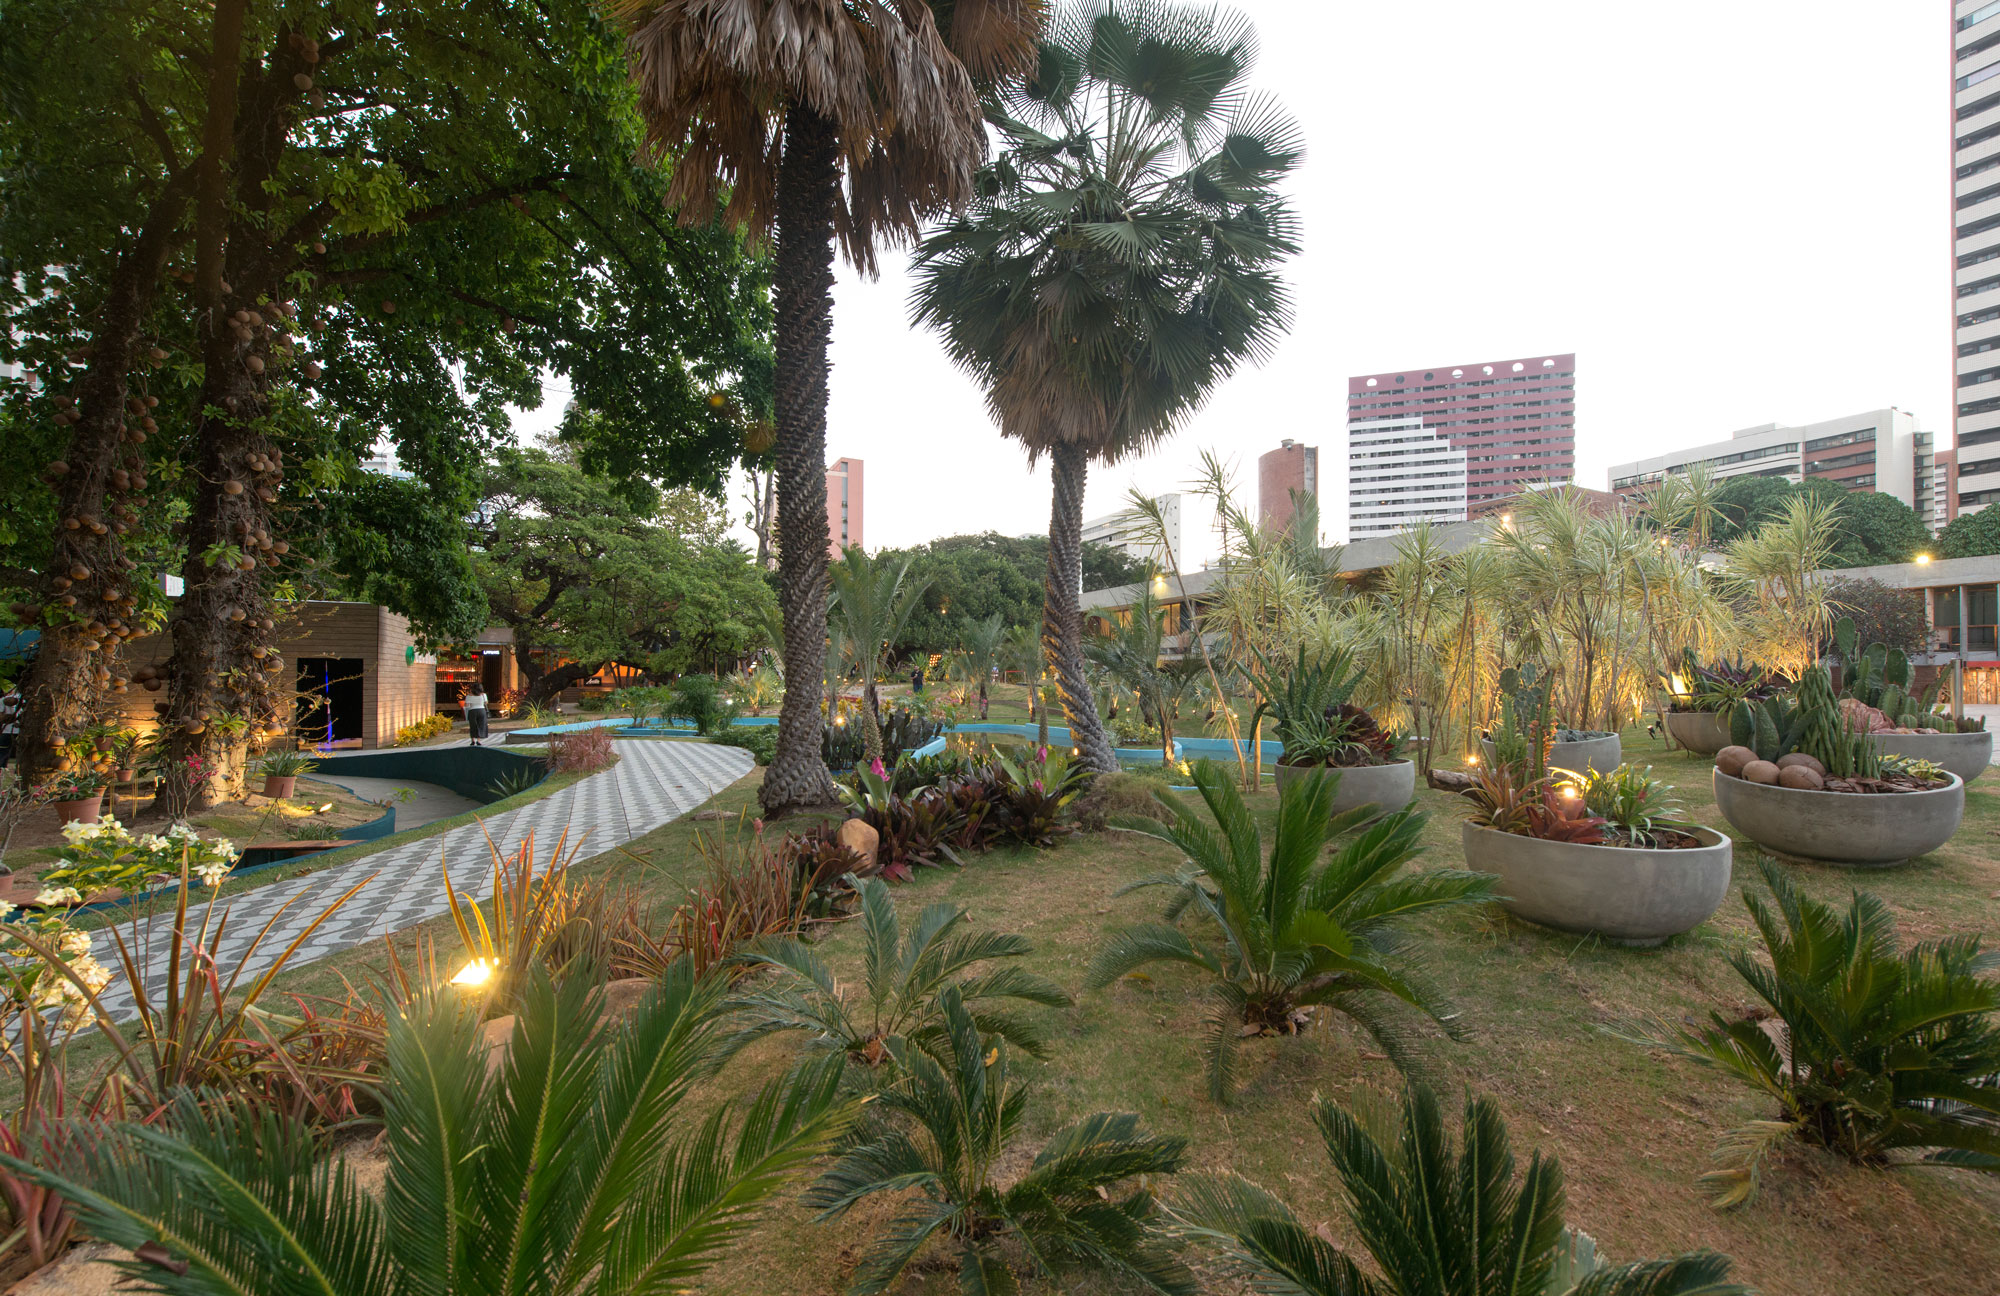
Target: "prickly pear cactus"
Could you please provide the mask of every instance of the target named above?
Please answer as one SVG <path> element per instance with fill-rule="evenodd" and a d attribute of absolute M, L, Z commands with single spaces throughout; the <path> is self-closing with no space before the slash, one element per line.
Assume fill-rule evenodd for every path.
<path fill-rule="evenodd" d="M 1835 643 L 1838 652 L 1844 662 L 1852 662 L 1856 659 L 1857 631 L 1851 618 L 1843 617 L 1836 622 L 1834 630 Z"/>

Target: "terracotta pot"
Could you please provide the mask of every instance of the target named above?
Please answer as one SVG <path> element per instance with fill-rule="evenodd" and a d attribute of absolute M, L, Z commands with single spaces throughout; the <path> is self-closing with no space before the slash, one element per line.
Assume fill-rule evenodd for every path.
<path fill-rule="evenodd" d="M 136 767 L 122 767 L 115 771 L 115 777 L 119 783 L 128 784 L 137 781 L 137 772 Z"/>
<path fill-rule="evenodd" d="M 262 794 L 273 799 L 284 799 L 293 797 L 297 776 L 288 776 L 266 775 Z"/>
<path fill-rule="evenodd" d="M 59 823 L 67 823 L 80 821 L 94 822 L 100 818 L 103 795 L 99 792 L 86 799 L 54 802 L 54 807 L 57 813 Z"/>

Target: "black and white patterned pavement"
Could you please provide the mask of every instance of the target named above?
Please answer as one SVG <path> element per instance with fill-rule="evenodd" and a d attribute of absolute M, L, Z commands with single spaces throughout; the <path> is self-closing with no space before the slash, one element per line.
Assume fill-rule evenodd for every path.
<path fill-rule="evenodd" d="M 617 743 L 618 765 L 526 806 L 302 877 L 211 901 L 228 912 L 228 925 L 216 959 L 225 976 L 273 915 L 284 910 L 243 973 L 245 987 L 343 891 L 374 875 L 346 905 L 318 929 L 291 959 L 298 965 L 397 932 L 448 911 L 445 876 L 448 867 L 453 889 L 483 901 L 490 894 L 491 846 L 510 855 L 532 832 L 538 860 L 547 859 L 565 833 L 581 859 L 615 848 L 694 809 L 751 770 L 754 758 L 744 750 L 698 742 L 630 740 Z M 164 988 L 173 929 L 170 911 L 125 922 L 117 930 L 148 966 L 148 991 L 156 1000 Z M 120 1020 L 134 1016 L 130 991 L 115 980 L 102 997 L 106 1007 Z M 93 952 L 106 967 L 120 967 L 109 931 L 93 934 Z M 188 925 L 196 929 L 199 916 L 191 910 Z"/>

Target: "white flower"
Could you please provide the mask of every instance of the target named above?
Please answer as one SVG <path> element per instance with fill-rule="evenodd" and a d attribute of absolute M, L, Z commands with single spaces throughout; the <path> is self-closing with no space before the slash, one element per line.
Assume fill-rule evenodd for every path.
<path fill-rule="evenodd" d="M 177 820 L 166 830 L 166 837 L 173 841 L 199 840 L 199 835 L 197 830 L 183 820 Z"/>
<path fill-rule="evenodd" d="M 194 872 L 203 882 L 212 887 L 219 887 L 223 879 L 231 869 L 226 861 L 218 860 L 203 863 L 194 867 Z"/>
<path fill-rule="evenodd" d="M 92 993 L 101 992 L 111 979 L 110 971 L 93 958 L 87 956 L 71 963 L 70 967 L 75 976 L 87 986 Z M 73 984 L 68 987 L 72 995 L 81 998 L 81 994 Z"/>
<path fill-rule="evenodd" d="M 37 903 L 48 906 L 78 904 L 82 902 L 82 896 L 73 886 L 44 887 L 36 897 Z"/>
<path fill-rule="evenodd" d="M 0 899 L 0 922 L 6 922 L 16 910 L 17 906 L 11 902 Z"/>
<path fill-rule="evenodd" d="M 173 845 L 167 839 L 156 834 L 149 833 L 138 838 L 137 843 L 138 848 L 147 852 L 157 854 L 172 851 Z"/>
<path fill-rule="evenodd" d="M 219 840 L 213 845 L 222 859 L 233 862 L 239 858 L 241 853 L 232 841 L 225 840 Z"/>
<path fill-rule="evenodd" d="M 63 956 L 68 959 L 88 958 L 91 950 L 91 940 L 88 933 L 75 930 L 65 930 L 59 938 L 58 947 Z"/>
<path fill-rule="evenodd" d="M 95 840 L 103 830 L 98 823 L 81 820 L 74 820 L 64 825 L 61 830 L 61 834 L 70 845 L 76 846 Z"/>

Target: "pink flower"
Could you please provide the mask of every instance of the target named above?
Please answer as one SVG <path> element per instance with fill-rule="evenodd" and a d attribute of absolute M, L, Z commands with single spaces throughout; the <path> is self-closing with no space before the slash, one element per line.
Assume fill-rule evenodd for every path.
<path fill-rule="evenodd" d="M 871 762 L 871 771 L 877 779 L 886 779 L 887 773 L 885 768 L 879 756 Z"/>
<path fill-rule="evenodd" d="M 1039 745 L 1036 750 L 1036 757 L 1038 761 L 1046 762 L 1048 758 L 1049 750 L 1046 745 Z"/>
<path fill-rule="evenodd" d="M 765 825 L 763 819 L 759 818 L 753 820 L 753 832 L 759 834 L 763 833 Z"/>

